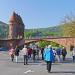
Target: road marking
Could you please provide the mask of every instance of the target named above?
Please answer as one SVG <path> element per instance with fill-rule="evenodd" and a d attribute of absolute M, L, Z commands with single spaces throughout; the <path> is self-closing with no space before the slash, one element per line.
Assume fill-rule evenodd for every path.
<path fill-rule="evenodd" d="M 35 71 L 30 70 L 26 70 L 28 71 L 24 72 L 25 74 L 30 73 Z"/>

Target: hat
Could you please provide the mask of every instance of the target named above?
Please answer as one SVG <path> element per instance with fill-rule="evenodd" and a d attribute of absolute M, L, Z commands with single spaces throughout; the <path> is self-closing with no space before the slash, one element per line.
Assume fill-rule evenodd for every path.
<path fill-rule="evenodd" d="M 48 44 L 48 48 L 51 48 L 53 46 L 49 45 Z"/>

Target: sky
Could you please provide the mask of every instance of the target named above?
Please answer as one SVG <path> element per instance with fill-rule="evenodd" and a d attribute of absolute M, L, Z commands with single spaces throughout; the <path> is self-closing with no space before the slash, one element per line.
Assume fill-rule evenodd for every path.
<path fill-rule="evenodd" d="M 21 16 L 23 21 L 25 25 L 26 30 L 27 29 L 34 28 L 45 28 L 59 25 L 63 19 L 65 15 L 70 15 L 70 13 L 71 13 L 75 14 L 75 0 L 0 0 L 0 21 L 2 21 L 9 24 L 9 20 L 11 15 L 12 15 L 13 11 L 14 11 Z"/>

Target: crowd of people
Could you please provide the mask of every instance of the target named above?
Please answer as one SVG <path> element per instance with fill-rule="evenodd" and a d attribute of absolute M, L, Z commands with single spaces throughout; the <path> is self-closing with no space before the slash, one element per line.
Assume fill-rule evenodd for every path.
<path fill-rule="evenodd" d="M 35 62 L 35 60 L 39 61 L 39 59 L 44 60 L 47 64 L 47 71 L 50 72 L 51 71 L 51 67 L 52 63 L 55 63 L 56 61 L 61 62 L 61 61 L 65 61 L 66 59 L 65 60 L 67 53 L 67 51 L 65 47 L 61 48 L 62 47 L 54 48 L 50 45 L 49 45 L 44 48 L 40 48 L 39 46 L 35 45 L 34 45 L 31 47 L 30 47 L 26 45 L 24 45 L 24 47 L 21 51 L 18 47 L 17 45 L 15 49 L 12 47 L 10 48 L 9 52 L 11 59 L 12 63 L 14 60 L 14 55 L 15 57 L 16 61 L 15 59 L 16 63 L 18 63 L 19 58 L 18 60 L 19 55 L 20 51 L 22 55 L 24 60 L 24 65 L 27 65 L 28 64 L 28 60 L 30 59 L 34 60 L 32 61 Z M 72 51 L 73 61 L 75 60 L 75 46 Z M 61 58 L 61 56 L 62 56 L 62 57 Z M 41 57 L 41 58 L 40 59 L 40 57 Z"/>

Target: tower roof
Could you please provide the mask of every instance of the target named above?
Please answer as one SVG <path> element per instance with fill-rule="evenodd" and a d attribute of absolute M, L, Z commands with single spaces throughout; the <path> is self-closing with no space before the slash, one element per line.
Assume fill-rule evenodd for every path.
<path fill-rule="evenodd" d="M 16 20 L 16 13 L 14 11 L 12 15 L 10 18 L 9 22 L 15 22 Z"/>
<path fill-rule="evenodd" d="M 14 22 L 18 24 L 23 24 L 22 18 L 19 16 L 21 15 L 19 15 L 14 12 L 13 12 L 12 16 L 10 18 L 9 22 L 13 22 L 12 23 Z"/>

